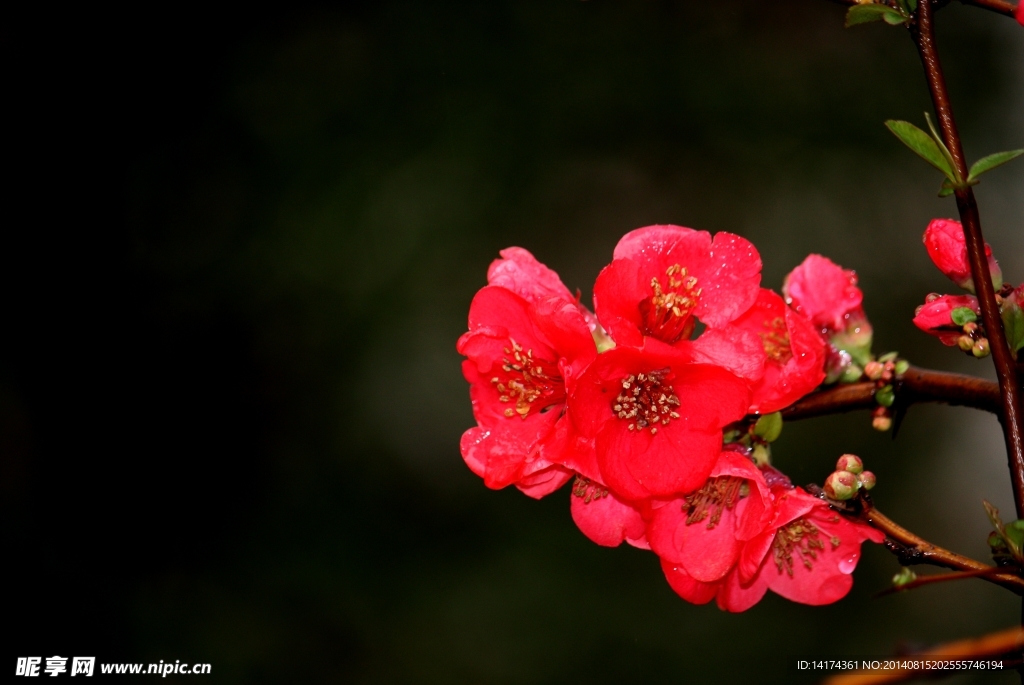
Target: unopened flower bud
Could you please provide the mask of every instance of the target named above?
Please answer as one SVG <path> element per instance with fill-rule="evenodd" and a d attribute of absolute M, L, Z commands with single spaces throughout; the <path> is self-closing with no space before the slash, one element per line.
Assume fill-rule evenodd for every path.
<path fill-rule="evenodd" d="M 874 416 L 872 420 L 872 427 L 879 432 L 884 432 L 889 430 L 892 426 L 892 418 L 886 414 Z"/>
<path fill-rule="evenodd" d="M 839 379 L 841 383 L 853 383 L 859 381 L 863 374 L 863 371 L 861 367 L 855 363 L 851 363 L 843 372 Z"/>
<path fill-rule="evenodd" d="M 877 361 L 869 361 L 864 367 L 864 373 L 870 380 L 877 380 L 881 377 L 885 366 Z"/>
<path fill-rule="evenodd" d="M 835 500 L 848 500 L 853 498 L 861 485 L 854 474 L 844 471 L 837 471 L 829 475 L 825 482 L 823 490 L 828 498 Z"/>
<path fill-rule="evenodd" d="M 863 470 L 863 462 L 858 456 L 851 454 L 843 454 L 838 460 L 836 466 L 836 471 L 843 471 L 855 474 L 860 474 Z"/>
<path fill-rule="evenodd" d="M 986 357 L 990 354 L 990 348 L 988 340 L 986 338 L 982 338 L 974 343 L 971 349 L 973 356 L 979 359 Z"/>
<path fill-rule="evenodd" d="M 978 324 L 972 321 L 964 324 L 962 329 L 965 334 L 970 335 L 978 330 Z"/>
<path fill-rule="evenodd" d="M 857 476 L 861 486 L 866 490 L 871 490 L 875 485 L 877 481 L 876 476 L 871 471 L 863 471 Z"/>
<path fill-rule="evenodd" d="M 974 340 L 968 335 L 962 335 L 957 339 L 957 344 L 960 349 L 965 352 L 971 352 L 974 345 Z"/>
<path fill-rule="evenodd" d="M 875 399 L 878 404 L 884 407 L 891 407 L 895 400 L 895 392 L 892 385 L 886 385 L 875 392 Z"/>
<path fill-rule="evenodd" d="M 931 303 L 938 299 L 942 296 L 938 293 L 932 292 L 927 295 L 925 299 L 926 303 Z"/>

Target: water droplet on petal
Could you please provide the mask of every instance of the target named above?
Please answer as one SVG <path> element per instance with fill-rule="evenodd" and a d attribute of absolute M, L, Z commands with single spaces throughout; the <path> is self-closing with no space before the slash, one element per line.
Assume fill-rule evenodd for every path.
<path fill-rule="evenodd" d="M 851 574 L 854 570 L 857 564 L 860 554 L 855 552 L 840 561 L 838 567 L 841 572 L 845 574 Z"/>

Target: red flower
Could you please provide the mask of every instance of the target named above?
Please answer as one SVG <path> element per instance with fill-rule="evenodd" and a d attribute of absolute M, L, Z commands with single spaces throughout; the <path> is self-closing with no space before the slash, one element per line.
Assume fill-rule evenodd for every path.
<path fill-rule="evenodd" d="M 715 583 L 703 583 L 695 579 L 681 565 L 662 560 L 662 567 L 671 586 L 683 598 L 695 603 L 705 603 L 716 597 L 721 609 L 736 612 L 744 611 L 758 602 L 768 589 L 792 601 L 812 605 L 830 604 L 844 597 L 853 585 L 852 574 L 859 559 L 861 543 L 868 539 L 879 544 L 885 539 L 882 533 L 866 525 L 850 521 L 830 509 L 827 503 L 798 488 L 771 488 L 775 499 L 775 519 L 767 530 L 744 545 L 738 562 L 725 578 Z"/>
<path fill-rule="evenodd" d="M 577 445 L 564 412 L 569 387 L 596 356 L 596 349 L 584 318 L 575 303 L 556 296 L 531 302 L 504 287 L 486 286 L 476 294 L 470 308 L 469 331 L 458 340 L 457 350 L 469 358 L 463 362 L 463 373 L 471 385 L 472 410 L 479 425 L 465 432 L 460 445 L 466 464 L 493 489 L 513 484 L 534 498 L 546 495 L 569 480 L 572 472 L 557 463 Z"/>
<path fill-rule="evenodd" d="M 646 527 L 639 507 L 621 499 L 598 482 L 578 475 L 573 485 L 571 493 L 571 513 L 574 521 L 582 532 L 592 541 L 603 546 L 615 547 L 625 541 L 634 546 L 643 549 L 650 549 L 646 536 Z"/>
<path fill-rule="evenodd" d="M 645 335 L 672 345 L 689 339 L 698 319 L 710 327 L 722 326 L 742 314 L 756 299 L 760 281 L 761 259 L 755 247 L 748 241 L 738 236 L 722 232 L 712 237 L 708 232 L 668 225 L 643 227 L 626 234 L 615 248 L 613 262 L 602 271 L 597 280 L 594 291 L 595 309 L 601 322 L 618 344 L 641 347 Z"/>
<path fill-rule="evenodd" d="M 651 548 L 664 561 L 681 566 L 689 576 L 708 584 L 722 579 L 736 563 L 744 542 L 753 538 L 763 531 L 773 513 L 771 495 L 763 477 L 750 459 L 736 452 L 727 450 L 721 453 L 708 481 L 699 489 L 687 495 L 654 505 L 647 533 Z"/>
<path fill-rule="evenodd" d="M 809 319 L 820 329 L 835 332 L 845 330 L 849 318 L 861 311 L 862 293 L 857 286 L 857 277 L 854 271 L 844 269 L 821 255 L 811 254 L 802 263 L 786 276 L 782 290 L 788 304 Z"/>
<path fill-rule="evenodd" d="M 937 337 L 944 344 L 948 346 L 955 346 L 963 333 L 962 326 L 957 325 L 953 322 L 952 315 L 953 310 L 964 307 L 970 308 L 976 315 L 980 315 L 980 308 L 976 297 L 969 295 L 954 296 L 950 295 L 935 296 L 931 295 L 926 303 L 918 308 L 913 321 L 916 326 L 923 331 Z"/>
<path fill-rule="evenodd" d="M 930 257 L 939 270 L 960 287 L 972 293 L 975 289 L 968 260 L 964 231 L 960 222 L 949 219 L 936 219 L 930 222 L 923 235 L 923 241 Z M 998 291 L 1002 283 L 1001 270 L 992 255 L 990 246 L 986 243 L 985 251 L 994 287 Z"/>
<path fill-rule="evenodd" d="M 824 367 L 828 345 L 809 320 L 786 305 L 780 296 L 770 290 L 762 288 L 755 303 L 746 313 L 723 330 L 740 330 L 754 335 L 765 355 L 764 374 L 753 386 L 753 398 L 749 412 L 763 414 L 773 412 L 788 406 L 816 388 L 825 378 Z"/>
<path fill-rule="evenodd" d="M 642 349 L 618 347 L 600 355 L 569 393 L 570 416 L 584 437 L 596 439 L 596 455 L 600 481 L 625 498 L 637 500 L 695 490 L 706 480 L 720 452 L 723 427 L 745 415 L 751 394 L 745 382 L 723 368 L 708 364 L 694 363 L 689 349 L 676 349 L 649 338 Z"/>

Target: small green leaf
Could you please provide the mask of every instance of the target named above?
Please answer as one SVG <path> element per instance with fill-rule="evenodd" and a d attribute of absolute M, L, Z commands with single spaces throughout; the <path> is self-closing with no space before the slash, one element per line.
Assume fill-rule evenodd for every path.
<path fill-rule="evenodd" d="M 878 405 L 885 407 L 891 407 L 895 401 L 895 393 L 892 385 L 886 385 L 875 392 L 875 400 Z"/>
<path fill-rule="evenodd" d="M 1024 154 L 1024 149 L 1018 149 L 991 154 L 975 162 L 971 167 L 969 173 L 969 180 L 973 180 L 982 174 L 990 170 L 1008 162 L 1023 154 Z"/>
<path fill-rule="evenodd" d="M 908 567 L 902 567 L 900 572 L 894 575 L 892 581 L 893 586 L 898 588 L 906 585 L 917 579 L 916 573 Z"/>
<path fill-rule="evenodd" d="M 1005 537 L 1008 543 L 1019 548 L 1024 544 L 1024 520 L 1017 520 L 1005 525 Z"/>
<path fill-rule="evenodd" d="M 882 14 L 882 18 L 887 24 L 895 26 L 904 24 L 907 21 L 908 17 L 898 12 L 893 11 Z"/>
<path fill-rule="evenodd" d="M 951 318 L 954 324 L 961 327 L 967 323 L 977 321 L 977 314 L 969 307 L 959 307 L 952 310 L 951 314 Z"/>
<path fill-rule="evenodd" d="M 892 351 L 881 355 L 877 360 L 883 364 L 887 362 L 894 361 L 898 358 L 898 351 Z"/>
<path fill-rule="evenodd" d="M 896 25 L 904 23 L 907 18 L 902 15 L 899 11 L 883 4 L 859 4 L 851 6 L 847 13 L 845 21 L 845 27 L 849 28 L 856 25 L 874 22 L 883 20 L 892 25 Z"/>
<path fill-rule="evenodd" d="M 760 417 L 755 424 L 754 429 L 754 434 L 766 442 L 774 442 L 780 436 L 783 426 L 783 420 L 780 412 L 775 412 Z"/>
<path fill-rule="evenodd" d="M 1011 350 L 1016 355 L 1024 346 L 1024 310 L 1011 299 L 1008 298 L 1003 300 L 1001 307 L 1001 316 L 1006 337 Z"/>
<path fill-rule="evenodd" d="M 927 162 L 944 174 L 951 182 L 955 183 L 955 175 L 951 166 L 934 139 L 922 130 L 909 122 L 896 120 L 889 120 L 884 123 L 893 134 L 897 136 L 903 143 Z"/>

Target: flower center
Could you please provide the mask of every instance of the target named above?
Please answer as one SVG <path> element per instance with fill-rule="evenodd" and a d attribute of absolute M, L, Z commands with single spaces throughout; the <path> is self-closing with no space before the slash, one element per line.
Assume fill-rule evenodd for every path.
<path fill-rule="evenodd" d="M 749 494 L 749 488 L 742 478 L 723 476 L 710 478 L 701 489 L 684 497 L 686 503 L 683 508 L 687 513 L 686 525 L 692 525 L 709 517 L 706 529 L 713 529 L 721 518 L 723 511 L 733 509 L 738 501 Z"/>
<path fill-rule="evenodd" d="M 585 504 L 589 504 L 592 501 L 604 498 L 609 495 L 609 491 L 605 488 L 587 478 L 577 475 L 573 484 L 572 491 L 572 495 L 578 497 L 583 498 Z"/>
<path fill-rule="evenodd" d="M 503 403 L 514 403 L 516 407 L 504 409 L 505 417 L 519 416 L 525 420 L 533 408 L 543 412 L 547 407 L 565 402 L 565 386 L 555 363 L 546 360 L 534 359 L 532 349 L 527 350 L 510 338 L 509 342 L 511 347 L 504 348 L 505 357 L 502 365 L 503 377 L 495 376 L 490 380 L 499 394 L 499 401 Z"/>
<path fill-rule="evenodd" d="M 690 315 L 701 293 L 701 288 L 696 288 L 697 278 L 687 275 L 687 270 L 676 263 L 667 269 L 664 286 L 656 276 L 651 281 L 652 295 L 639 303 L 642 333 L 671 344 L 691 335 L 696 321 Z"/>
<path fill-rule="evenodd" d="M 768 358 L 782 364 L 787 363 L 793 356 L 789 333 L 783 317 L 777 317 L 771 321 L 765 321 L 766 330 L 759 333 L 764 350 Z"/>
<path fill-rule="evenodd" d="M 671 385 L 664 383 L 664 378 L 668 373 L 667 369 L 631 375 L 622 379 L 620 392 L 613 402 L 612 410 L 619 419 L 628 421 L 628 429 L 640 431 L 650 426 L 651 435 L 656 435 L 659 424 L 668 425 L 671 419 L 678 419 L 680 415 L 674 410 L 679 406 L 680 402 Z"/>
<path fill-rule="evenodd" d="M 780 574 L 784 571 L 791 577 L 793 576 L 794 562 L 797 561 L 809 570 L 813 569 L 813 564 L 819 554 L 825 550 L 825 545 L 820 539 L 821 531 L 812 523 L 803 519 L 799 519 L 777 530 L 772 546 L 772 550 L 775 564 Z M 836 549 L 840 544 L 840 539 L 832 535 L 830 542 L 832 549 Z"/>

